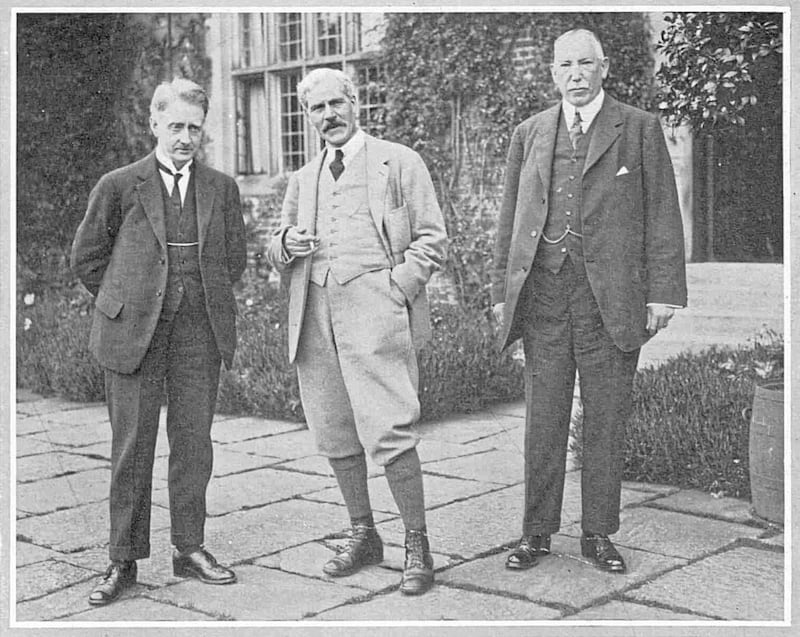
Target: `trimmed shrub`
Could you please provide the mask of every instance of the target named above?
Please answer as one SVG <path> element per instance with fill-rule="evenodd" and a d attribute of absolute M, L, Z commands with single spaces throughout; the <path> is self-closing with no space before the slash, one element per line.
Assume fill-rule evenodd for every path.
<path fill-rule="evenodd" d="M 494 402 L 517 399 L 523 395 L 522 367 L 507 352 L 501 356 L 496 352 L 494 326 L 482 312 L 443 305 L 434 307 L 434 339 L 419 355 L 422 418 L 429 420 L 446 414 L 473 411 Z M 233 368 L 221 372 L 217 409 L 221 413 L 254 415 L 299 421 L 304 419 L 295 369 L 288 361 L 286 320 L 287 306 L 285 295 L 256 274 L 252 267 L 236 289 L 239 307 L 238 342 Z M 73 293 L 70 298 L 53 295 L 37 297 L 29 307 L 20 299 L 17 321 L 17 385 L 45 394 L 55 393 L 72 400 L 97 401 L 104 399 L 103 372 L 87 351 L 91 314 L 91 300 L 87 293 Z"/>
<path fill-rule="evenodd" d="M 104 380 L 102 370 L 87 350 L 91 318 L 88 294 L 75 293 L 67 296 L 50 293 L 39 296 L 27 295 L 28 305 L 23 299 L 16 317 L 17 385 L 44 394 L 55 393 L 74 401 L 98 401 L 104 399 Z"/>
<path fill-rule="evenodd" d="M 420 400 L 423 420 L 430 420 L 448 414 L 475 411 L 493 403 L 519 399 L 524 396 L 523 366 L 513 358 L 509 350 L 500 355 L 497 350 L 495 328 L 484 312 L 445 305 L 434 305 L 432 309 L 433 339 L 419 354 L 420 379 Z"/>
<path fill-rule="evenodd" d="M 756 382 L 771 378 L 773 370 L 782 369 L 783 342 L 779 335 L 768 333 L 756 338 L 750 345 L 737 348 L 713 347 L 697 354 L 683 353 L 658 366 L 639 370 L 634 381 L 633 412 L 627 428 L 623 479 L 699 489 L 722 495 L 749 499 L 749 422 L 743 415 L 744 410 L 751 406 Z M 581 434 L 583 420 L 579 417 L 572 420 L 573 449 L 580 463 L 582 449 Z"/>

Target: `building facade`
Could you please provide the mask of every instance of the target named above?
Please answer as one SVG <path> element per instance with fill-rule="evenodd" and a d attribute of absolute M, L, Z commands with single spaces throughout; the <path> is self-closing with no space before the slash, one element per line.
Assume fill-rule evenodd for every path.
<path fill-rule="evenodd" d="M 281 179 L 311 159 L 322 148 L 319 136 L 307 122 L 296 94 L 296 85 L 308 71 L 321 66 L 339 67 L 355 78 L 360 88 L 361 125 L 369 131 L 380 128 L 380 114 L 387 97 L 379 81 L 381 74 L 378 58 L 385 14 L 377 12 L 346 13 L 326 12 L 268 13 L 231 13 L 207 14 L 206 50 L 212 59 L 211 107 L 207 124 L 208 141 L 205 147 L 206 158 L 212 165 L 234 176 L 239 184 L 249 222 L 267 235 L 278 219 L 273 206 L 263 204 Z M 669 131 L 667 137 L 678 183 L 686 237 L 686 253 L 691 256 L 692 202 L 692 138 L 683 131 Z M 652 32 L 658 33 L 662 14 L 651 14 Z M 535 53 L 522 49 L 517 56 L 523 61 Z"/>

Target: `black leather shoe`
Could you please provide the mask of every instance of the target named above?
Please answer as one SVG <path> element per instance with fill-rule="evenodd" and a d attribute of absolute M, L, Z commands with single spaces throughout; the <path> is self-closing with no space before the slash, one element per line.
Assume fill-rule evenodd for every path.
<path fill-rule="evenodd" d="M 175 576 L 196 578 L 207 584 L 223 585 L 236 582 L 236 575 L 232 570 L 218 564 L 215 558 L 204 548 L 200 548 L 187 553 L 182 553 L 176 550 L 173 554 L 173 572 Z"/>
<path fill-rule="evenodd" d="M 532 567 L 537 564 L 537 557 L 550 554 L 550 547 L 551 539 L 549 535 L 528 535 L 522 537 L 517 546 L 508 556 L 506 562 L 506 568 L 514 570 L 524 570 Z"/>
<path fill-rule="evenodd" d="M 624 560 L 611 541 L 606 535 L 588 534 L 584 533 L 581 538 L 581 548 L 583 557 L 590 558 L 598 568 L 605 571 L 617 573 L 626 573 L 626 566 Z"/>
<path fill-rule="evenodd" d="M 432 587 L 434 579 L 433 562 L 426 533 L 418 530 L 406 530 L 405 545 L 406 550 L 404 568 L 400 586 L 401 593 L 408 595 L 421 595 Z"/>
<path fill-rule="evenodd" d="M 126 561 L 118 562 L 114 561 L 108 566 L 103 579 L 91 592 L 88 600 L 90 605 L 105 605 L 117 599 L 125 589 L 131 587 L 136 583 L 137 575 L 137 565 L 135 561 Z"/>
<path fill-rule="evenodd" d="M 340 577 L 350 575 L 360 570 L 363 566 L 377 564 L 383 560 L 383 543 L 374 526 L 357 523 L 352 525 L 352 534 L 344 548 L 323 566 L 323 573 L 333 577 Z"/>

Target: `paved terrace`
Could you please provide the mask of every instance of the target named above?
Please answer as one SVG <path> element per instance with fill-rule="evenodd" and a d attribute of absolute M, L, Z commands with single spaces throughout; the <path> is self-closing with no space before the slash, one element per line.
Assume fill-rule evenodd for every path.
<path fill-rule="evenodd" d="M 764 525 L 751 515 L 749 502 L 660 485 L 625 482 L 622 498 L 622 528 L 614 538 L 629 564 L 627 575 L 602 574 L 580 556 L 580 472 L 571 468 L 567 476 L 561 532 L 553 537 L 553 553 L 530 571 L 515 573 L 504 569 L 505 552 L 520 532 L 523 496 L 523 403 L 514 403 L 421 425 L 420 453 L 425 477 L 429 527 L 438 585 L 421 598 L 406 598 L 397 591 L 403 557 L 401 524 L 383 475 L 373 466 L 370 488 L 380 532 L 388 545 L 384 562 L 345 579 L 329 579 L 320 568 L 341 543 L 348 517 L 327 462 L 316 454 L 310 434 L 298 423 L 219 415 L 214 426 L 215 468 L 208 495 L 207 545 L 223 563 L 235 566 L 240 583 L 216 588 L 172 576 L 166 475 L 168 450 L 163 427 L 157 449 L 152 526 L 152 557 L 139 563 L 139 584 L 110 607 L 89 608 L 86 596 L 106 566 L 110 431 L 105 405 L 69 403 L 20 391 L 17 397 L 16 444 L 16 621 L 25 622 L 57 621 L 64 629 L 82 622 L 211 622 L 218 621 L 355 622 L 428 620 L 593 622 L 600 620 L 672 622 L 779 621 L 784 617 L 784 536 L 781 527 Z M 779 266 L 689 266 L 690 304 L 646 350 L 645 363 L 658 361 L 676 351 L 722 342 L 743 342 L 762 326 L 783 328 Z"/>

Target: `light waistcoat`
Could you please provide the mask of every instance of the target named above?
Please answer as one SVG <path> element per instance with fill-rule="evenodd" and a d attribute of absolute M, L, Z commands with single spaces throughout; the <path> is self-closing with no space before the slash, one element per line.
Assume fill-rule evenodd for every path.
<path fill-rule="evenodd" d="M 339 284 L 344 284 L 367 272 L 392 267 L 383 247 L 369 208 L 367 186 L 366 153 L 362 147 L 347 163 L 344 171 L 336 182 L 327 168 L 322 169 L 319 176 L 317 208 L 316 233 L 320 240 L 320 244 L 312 259 L 310 277 L 311 281 L 319 285 L 325 285 L 328 276 L 332 275 Z"/>

